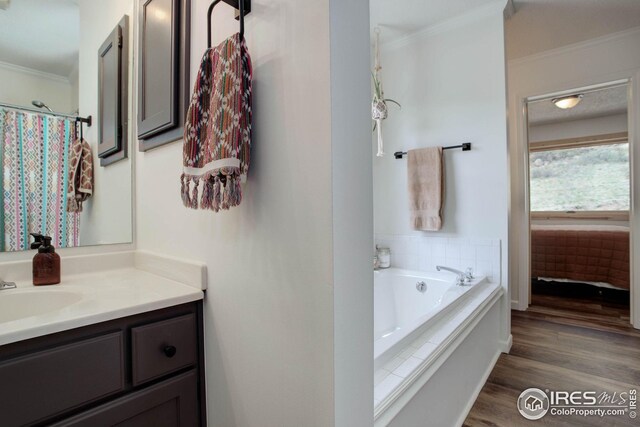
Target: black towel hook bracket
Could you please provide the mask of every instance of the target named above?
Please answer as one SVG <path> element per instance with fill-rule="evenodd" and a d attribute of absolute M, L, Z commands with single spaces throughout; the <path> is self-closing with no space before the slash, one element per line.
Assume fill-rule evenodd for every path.
<path fill-rule="evenodd" d="M 209 6 L 208 13 L 207 42 L 208 42 L 207 46 L 211 49 L 211 19 L 213 10 L 217 4 L 222 1 L 233 7 L 236 11 L 236 18 L 240 23 L 240 35 L 242 39 L 244 36 L 244 17 L 251 12 L 251 0 L 216 0 Z"/>
<path fill-rule="evenodd" d="M 79 128 L 79 132 L 81 141 L 83 138 L 83 128 L 86 123 L 89 128 L 92 124 L 92 116 L 90 115 L 85 118 L 86 117 L 81 117 L 79 116 L 75 118 L 76 136 L 78 133 L 78 126 Z"/>

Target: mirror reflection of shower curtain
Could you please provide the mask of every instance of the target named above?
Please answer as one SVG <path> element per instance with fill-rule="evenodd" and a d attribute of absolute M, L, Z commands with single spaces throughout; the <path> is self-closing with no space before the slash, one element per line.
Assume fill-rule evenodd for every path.
<path fill-rule="evenodd" d="M 79 214 L 67 212 L 67 201 L 66 194 L 68 183 L 69 148 L 76 135 L 75 123 L 73 120 L 19 111 L 0 109 L 0 163 L 2 167 L 2 192 L 0 196 L 0 251 L 13 251 L 29 249 L 30 243 L 29 233 L 35 232 L 51 236 L 55 247 L 74 247 L 79 245 Z"/>

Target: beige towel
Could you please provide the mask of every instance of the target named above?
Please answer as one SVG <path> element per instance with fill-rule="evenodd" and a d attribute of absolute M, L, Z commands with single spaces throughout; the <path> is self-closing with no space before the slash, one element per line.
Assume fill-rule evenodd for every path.
<path fill-rule="evenodd" d="M 444 165 L 442 153 L 442 147 L 430 147 L 414 150 L 408 150 L 407 170 L 408 174 L 408 186 L 410 209 L 411 227 L 416 230 L 437 231 L 442 228 L 442 213 L 444 202 Z"/>

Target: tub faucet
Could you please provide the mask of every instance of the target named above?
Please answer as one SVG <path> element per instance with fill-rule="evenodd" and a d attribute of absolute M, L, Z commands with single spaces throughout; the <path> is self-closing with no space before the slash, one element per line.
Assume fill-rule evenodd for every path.
<path fill-rule="evenodd" d="M 456 285 L 460 286 L 464 286 L 466 282 L 470 282 L 473 277 L 470 268 L 465 272 L 452 268 L 444 266 L 440 266 L 436 266 L 437 271 L 442 271 L 442 270 L 451 272 L 456 274 Z"/>
<path fill-rule="evenodd" d="M 13 282 L 6 282 L 2 280 L 0 280 L 0 290 L 13 289 L 14 289 L 17 287 L 15 283 Z"/>

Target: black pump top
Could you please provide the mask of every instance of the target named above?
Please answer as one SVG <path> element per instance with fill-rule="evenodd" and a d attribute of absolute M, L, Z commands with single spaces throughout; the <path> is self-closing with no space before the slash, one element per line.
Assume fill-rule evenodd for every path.
<path fill-rule="evenodd" d="M 44 244 L 44 237 L 42 234 L 38 233 L 30 233 L 30 235 L 34 237 L 34 242 L 31 243 L 30 248 L 33 249 L 37 249 Z"/>
<path fill-rule="evenodd" d="M 41 234 L 37 233 L 30 233 L 34 238 L 35 241 L 30 245 L 31 249 L 38 249 L 38 253 L 55 253 L 55 248 L 51 244 L 52 237 L 48 236 L 45 236 Z"/>

